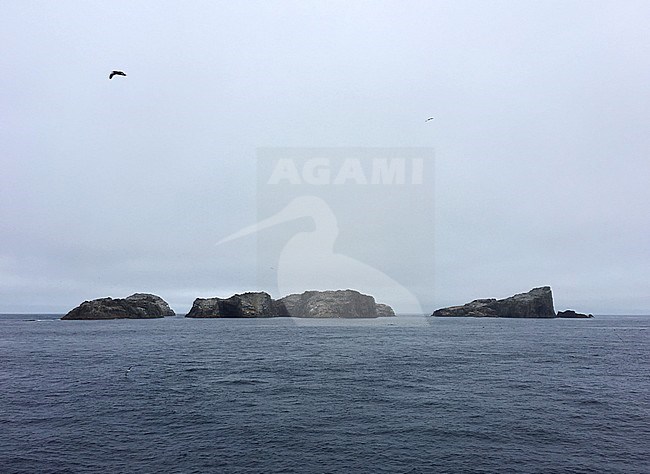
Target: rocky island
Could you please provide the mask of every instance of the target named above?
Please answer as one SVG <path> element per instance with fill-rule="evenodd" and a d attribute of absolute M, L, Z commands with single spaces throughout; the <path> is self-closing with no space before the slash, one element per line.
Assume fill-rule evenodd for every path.
<path fill-rule="evenodd" d="M 570 310 L 555 313 L 551 289 L 548 285 L 543 287 L 535 288 L 526 293 L 522 293 L 503 299 L 478 299 L 461 306 L 454 306 L 436 310 L 432 315 L 438 317 L 490 317 L 513 318 L 565 318 L 569 317 L 576 318 L 584 318 L 593 317 L 593 315 L 586 315 Z"/>
<path fill-rule="evenodd" d="M 572 310 L 566 310 L 564 311 L 560 311 L 557 313 L 557 317 L 560 318 L 593 318 L 593 314 L 589 314 L 577 313 L 576 311 Z"/>
<path fill-rule="evenodd" d="M 395 313 L 390 306 L 376 302 L 374 297 L 352 290 L 306 291 L 300 294 L 293 294 L 274 300 L 267 292 L 249 292 L 233 295 L 227 298 L 196 298 L 189 313 L 184 317 L 191 318 L 264 318 L 285 317 L 308 318 L 365 318 L 394 317 Z M 437 317 L 490 317 L 513 318 L 592 318 L 593 314 L 585 314 L 570 310 L 555 312 L 551 288 L 544 286 L 503 299 L 477 299 L 463 305 L 438 309 L 431 315 Z M 175 316 L 174 312 L 160 296 L 144 293 L 136 293 L 123 299 L 103 298 L 83 302 L 60 319 L 67 320 L 148 319 Z"/>
<path fill-rule="evenodd" d="M 336 291 L 307 291 L 301 294 L 289 295 L 279 300 L 282 315 L 286 316 L 304 318 L 378 318 L 377 304 L 372 296 L 364 295 L 354 290 L 338 290 Z M 382 309 L 382 313 L 386 313 L 386 309 Z"/>
<path fill-rule="evenodd" d="M 61 318 L 63 320 L 96 320 L 119 319 L 141 319 L 162 318 L 166 316 L 173 316 L 176 314 L 163 299 L 156 295 L 141 293 L 136 293 L 128 297 L 121 299 L 115 299 L 108 297 L 84 302 Z"/>
<path fill-rule="evenodd" d="M 234 295 L 228 298 L 197 298 L 194 302 L 191 310 L 185 317 L 192 318 L 259 318 L 282 317 L 317 318 L 373 318 L 391 316 L 396 315 L 389 305 L 377 304 L 372 296 L 364 295 L 354 290 L 337 290 L 335 291 L 307 291 L 301 294 L 293 294 L 274 301 L 269 294 L 264 292 L 252 292 Z"/>
<path fill-rule="evenodd" d="M 196 298 L 190 311 L 186 314 L 185 318 L 261 318 L 278 317 L 280 313 L 277 302 L 273 300 L 269 294 L 265 292 L 249 292 L 241 294 L 236 294 L 228 298 Z"/>

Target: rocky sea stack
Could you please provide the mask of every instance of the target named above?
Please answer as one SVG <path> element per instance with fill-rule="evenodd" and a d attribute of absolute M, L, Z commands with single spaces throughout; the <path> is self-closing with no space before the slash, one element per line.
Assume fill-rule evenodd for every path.
<path fill-rule="evenodd" d="M 175 316 L 174 312 L 164 300 L 158 296 L 150 294 L 136 293 L 126 298 L 120 299 L 114 299 L 109 297 L 86 301 L 65 315 L 60 319 L 67 320 L 96 320 L 119 319 L 141 319 L 162 318 L 166 316 Z"/>
<path fill-rule="evenodd" d="M 478 299 L 464 305 L 445 308 L 434 311 L 433 316 L 442 317 L 491 317 L 514 318 L 555 318 L 556 314 L 554 309 L 551 288 L 548 286 L 543 286 L 532 290 L 526 293 L 517 294 L 511 297 L 499 300 L 495 299 Z"/>
<path fill-rule="evenodd" d="M 559 318 L 593 318 L 593 314 L 588 314 L 578 313 L 573 310 L 567 310 L 563 311 L 559 311 L 556 316 Z"/>
<path fill-rule="evenodd" d="M 335 291 L 307 291 L 301 294 L 292 294 L 278 300 L 273 300 L 270 295 L 264 292 L 252 292 L 234 295 L 228 298 L 197 298 L 186 318 L 258 318 L 282 317 L 317 318 L 372 318 L 396 315 L 390 306 L 376 303 L 373 297 L 362 294 L 354 290 L 337 290 Z"/>
<path fill-rule="evenodd" d="M 196 298 L 190 311 L 186 316 L 188 318 L 261 318 L 276 317 L 280 315 L 277 303 L 266 292 L 250 292 L 234 295 L 228 298 Z"/>
<path fill-rule="evenodd" d="M 278 300 L 283 316 L 306 318 L 378 318 L 377 304 L 372 296 L 364 295 L 354 290 L 337 290 L 335 291 L 307 291 L 301 294 L 289 295 Z M 388 310 L 383 309 L 384 313 Z"/>

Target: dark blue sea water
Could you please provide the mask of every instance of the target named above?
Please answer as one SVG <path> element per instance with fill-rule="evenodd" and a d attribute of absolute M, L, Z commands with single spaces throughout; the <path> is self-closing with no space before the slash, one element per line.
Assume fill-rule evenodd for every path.
<path fill-rule="evenodd" d="M 0 473 L 183 473 L 202 472 L 246 473 L 337 472 L 382 473 L 649 473 L 650 465 L 650 317 L 600 317 L 590 320 L 439 319 L 408 317 L 352 321 L 331 320 L 309 321 L 288 319 L 236 320 L 167 318 L 158 320 L 58 321 L 49 316 L 0 316 Z"/>

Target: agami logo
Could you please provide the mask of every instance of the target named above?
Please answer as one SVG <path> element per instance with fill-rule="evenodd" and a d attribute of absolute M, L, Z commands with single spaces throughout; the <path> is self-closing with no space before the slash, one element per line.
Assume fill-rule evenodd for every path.
<path fill-rule="evenodd" d="M 266 184 L 271 185 L 279 185 L 283 184 L 298 185 L 303 184 L 320 186 L 353 184 L 362 185 L 401 185 L 408 184 L 417 185 L 422 184 L 423 178 L 424 160 L 420 158 L 375 158 L 368 160 L 363 160 L 356 158 L 348 158 L 339 163 L 335 160 L 327 158 L 313 158 L 305 160 L 296 160 L 289 158 L 282 158 L 277 160 Z"/>
<path fill-rule="evenodd" d="M 257 150 L 257 219 L 238 229 L 230 229 L 218 243 L 224 250 L 233 245 L 255 245 L 254 257 L 257 261 L 257 287 L 279 297 L 311 290 L 354 289 L 392 307 L 397 312 L 421 314 L 420 296 L 430 292 L 430 288 L 420 287 L 420 276 L 433 270 L 432 233 L 435 194 L 433 185 L 434 151 L 430 148 L 343 148 L 261 148 Z M 409 249 L 422 247 L 424 241 L 427 249 L 411 259 Z"/>

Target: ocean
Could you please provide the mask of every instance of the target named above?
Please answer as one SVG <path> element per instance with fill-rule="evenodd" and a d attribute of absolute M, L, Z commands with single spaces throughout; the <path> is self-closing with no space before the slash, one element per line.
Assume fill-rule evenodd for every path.
<path fill-rule="evenodd" d="M 240 320 L 167 318 L 152 320 L 60 321 L 53 315 L 0 315 L 0 473 L 584 473 L 650 473 L 650 316 L 600 316 L 587 320 L 435 318 L 412 316 L 366 320 L 298 320 L 289 318 Z"/>

